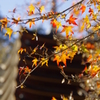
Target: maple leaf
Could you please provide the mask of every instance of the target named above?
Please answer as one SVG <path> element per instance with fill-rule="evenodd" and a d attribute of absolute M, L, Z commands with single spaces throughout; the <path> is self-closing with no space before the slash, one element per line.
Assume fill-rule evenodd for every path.
<path fill-rule="evenodd" d="M 59 22 L 55 19 L 51 20 L 51 23 L 54 28 L 58 28 L 55 30 L 57 31 L 60 26 L 62 26 L 61 22 Z"/>
<path fill-rule="evenodd" d="M 32 66 L 35 66 L 33 65 L 37 66 L 38 59 L 36 58 L 35 58 L 31 61 L 33 62 Z"/>
<path fill-rule="evenodd" d="M 38 44 L 32 51 L 31 55 L 33 55 L 37 50 L 38 48 Z"/>
<path fill-rule="evenodd" d="M 76 54 L 77 53 L 73 51 L 72 53 L 71 50 L 68 54 L 68 56 L 70 57 L 70 61 L 71 63 L 73 59 Z"/>
<path fill-rule="evenodd" d="M 35 21 L 34 17 L 32 20 L 28 22 L 29 24 L 30 29 L 34 23 L 35 26 L 35 22 L 34 19 Z"/>
<path fill-rule="evenodd" d="M 96 31 L 100 29 L 100 25 L 98 24 L 91 29 L 94 31 Z"/>
<path fill-rule="evenodd" d="M 16 12 L 16 8 L 15 8 L 11 11 L 8 12 L 12 12 L 15 13 Z"/>
<path fill-rule="evenodd" d="M 92 66 L 89 70 L 91 76 L 95 76 L 98 71 L 100 71 L 100 69 L 97 65 L 93 65 L 95 66 Z"/>
<path fill-rule="evenodd" d="M 100 3 L 97 7 L 98 11 L 100 11 Z"/>
<path fill-rule="evenodd" d="M 61 63 L 62 61 L 66 67 L 66 59 L 70 59 L 69 56 L 62 52 L 62 54 L 60 58 L 61 59 Z"/>
<path fill-rule="evenodd" d="M 24 74 L 31 72 L 31 68 L 30 70 L 28 66 L 27 65 L 24 69 Z"/>
<path fill-rule="evenodd" d="M 34 40 L 36 38 L 36 34 L 33 34 L 32 40 Z"/>
<path fill-rule="evenodd" d="M 81 9 L 83 15 L 84 11 L 85 13 L 86 8 L 85 4 L 84 6 L 83 4 L 80 9 Z"/>
<path fill-rule="evenodd" d="M 75 21 L 77 18 L 74 18 L 73 15 L 73 13 L 68 20 L 65 21 L 70 23 L 68 24 L 72 24 L 77 25 Z"/>
<path fill-rule="evenodd" d="M 79 29 L 79 32 L 82 32 L 83 31 L 85 27 L 85 24 L 84 21 Z"/>
<path fill-rule="evenodd" d="M 5 36 L 8 35 L 9 35 L 9 40 L 11 36 L 13 32 L 14 31 L 10 28 L 5 28 L 6 31 Z"/>
<path fill-rule="evenodd" d="M 55 28 L 57 24 L 57 21 L 58 20 L 55 19 L 51 20 L 51 23 L 54 28 Z"/>
<path fill-rule="evenodd" d="M 68 100 L 68 98 L 63 95 L 61 95 L 61 99 L 64 100 Z"/>
<path fill-rule="evenodd" d="M 62 26 L 61 22 L 57 22 L 56 27 L 57 27 L 56 32 L 60 26 Z"/>
<path fill-rule="evenodd" d="M 82 72 L 83 74 L 85 72 L 86 74 L 88 70 L 86 65 L 84 69 Z"/>
<path fill-rule="evenodd" d="M 73 51 L 78 51 L 78 46 L 77 45 L 73 45 L 72 48 Z"/>
<path fill-rule="evenodd" d="M 73 29 L 73 26 L 67 26 L 63 25 L 63 29 L 62 29 L 61 33 L 64 32 L 66 32 L 66 37 L 68 37 L 70 31 L 73 35 L 72 27 Z"/>
<path fill-rule="evenodd" d="M 23 70 L 24 72 L 24 67 L 20 67 L 19 70 L 19 76 L 22 72 Z"/>
<path fill-rule="evenodd" d="M 62 14 L 61 17 L 61 19 L 65 19 L 66 15 L 67 14 Z"/>
<path fill-rule="evenodd" d="M 21 48 L 18 50 L 18 54 L 21 53 L 22 54 L 24 50 L 26 53 L 26 49 Z"/>
<path fill-rule="evenodd" d="M 40 9 L 40 13 L 41 13 L 45 10 L 43 5 L 42 7 L 41 5 Z"/>
<path fill-rule="evenodd" d="M 29 16 L 33 14 L 34 14 L 35 8 L 32 3 L 31 5 L 30 3 L 28 14 Z"/>
<path fill-rule="evenodd" d="M 20 17 L 17 18 L 19 19 L 12 18 L 13 22 L 11 23 L 18 24 L 19 20 L 20 22 Z"/>
<path fill-rule="evenodd" d="M 64 44 L 60 44 L 59 46 L 54 46 L 53 48 L 57 49 L 56 50 L 56 52 L 60 52 L 58 51 L 63 50 L 67 48 L 68 47 Z"/>
<path fill-rule="evenodd" d="M 54 51 L 58 52 L 62 49 L 59 48 L 59 46 L 54 46 L 53 48 L 57 49 Z"/>
<path fill-rule="evenodd" d="M 9 20 L 6 19 L 8 18 L 4 18 L 0 20 L 1 26 L 1 31 L 3 28 L 7 28 L 7 23 L 8 25 Z"/>
<path fill-rule="evenodd" d="M 88 56 L 90 57 L 87 58 L 87 62 L 91 62 L 89 61 L 93 60 L 92 56 L 93 58 L 92 54 Z"/>
<path fill-rule="evenodd" d="M 91 8 L 90 8 L 89 9 L 90 17 L 93 13 L 93 9 Z"/>
<path fill-rule="evenodd" d="M 57 55 L 53 55 L 55 56 L 53 60 L 54 61 L 56 61 L 58 66 L 59 66 L 59 62 L 61 62 L 60 56 L 56 54 Z"/>
<path fill-rule="evenodd" d="M 91 25 L 87 14 L 84 19 L 83 19 L 87 26 L 85 27 L 89 28 Z"/>
<path fill-rule="evenodd" d="M 97 19 L 97 14 L 92 13 L 94 14 L 92 14 L 92 19 L 95 20 Z"/>
<path fill-rule="evenodd" d="M 48 59 L 46 58 L 41 58 L 41 63 L 42 61 L 41 65 L 42 67 L 45 63 L 47 67 L 48 65 Z"/>
<path fill-rule="evenodd" d="M 53 96 L 51 100 L 58 100 L 54 97 Z"/>
<path fill-rule="evenodd" d="M 77 16 L 78 16 L 80 12 L 79 11 L 77 8 L 74 8 L 73 13 Z"/>

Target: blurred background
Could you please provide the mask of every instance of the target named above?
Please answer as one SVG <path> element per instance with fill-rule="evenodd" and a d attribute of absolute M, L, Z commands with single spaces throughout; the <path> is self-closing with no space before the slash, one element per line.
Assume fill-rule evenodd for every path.
<path fill-rule="evenodd" d="M 76 100 L 83 100 L 84 98 L 84 96 L 80 97 L 77 93 L 78 89 L 80 88 L 78 83 L 74 82 L 71 84 L 67 84 L 67 82 L 66 82 L 63 84 L 61 84 L 63 77 L 60 73 L 60 69 L 57 67 L 56 62 L 52 62 L 50 59 L 49 63 L 49 67 L 43 66 L 38 68 L 31 74 L 27 80 L 24 85 L 24 88 L 21 89 L 21 88 L 16 89 L 15 96 L 16 94 L 16 100 L 51 100 L 53 96 L 59 100 L 61 100 L 61 95 L 64 95 L 68 97 L 73 90 L 73 95 L 75 99 Z M 22 48 L 26 48 L 26 50 L 29 50 L 29 47 L 33 48 L 37 46 L 37 45 L 41 45 L 40 46 L 45 43 L 45 46 L 51 50 L 53 51 L 52 47 L 58 44 L 56 40 L 53 39 L 53 32 L 54 28 L 50 25 L 50 20 L 46 21 L 45 20 L 43 24 L 42 21 L 37 21 L 30 29 L 28 24 L 25 26 L 28 32 L 28 34 L 24 32 L 21 38 L 21 46 Z M 27 8 L 30 4 L 35 4 L 40 1 L 38 0 L 1 0 L 0 3 L 0 18 L 7 17 L 16 17 L 20 16 L 23 18 L 27 18 L 27 17 L 26 13 L 25 15 L 23 14 Z M 51 10 L 55 12 L 59 11 L 63 11 L 67 6 L 67 8 L 74 3 L 70 1 L 72 0 L 40 0 L 41 4 L 45 6 L 45 10 L 43 13 L 51 11 Z M 81 62 L 82 57 L 81 54 L 80 55 L 76 55 L 71 64 L 69 60 L 67 62 L 67 66 L 65 69 L 65 73 L 69 75 L 73 74 L 73 75 L 81 73 L 81 72 L 84 68 L 83 64 L 82 66 L 81 64 L 82 60 Z M 31 67 L 32 65 L 32 59 L 28 58 L 26 58 L 26 65 L 25 64 L 22 60 L 19 61 L 18 68 L 22 66 L 28 66 Z M 32 40 L 33 35 L 37 30 L 38 41 L 34 40 Z M 15 7 L 17 12 L 18 10 L 18 16 L 15 12 L 14 16 L 11 12 Z M 13 29 L 16 30 L 20 29 L 21 26 L 19 25 L 17 26 L 12 26 Z M 18 74 L 17 80 L 17 84 L 20 84 L 19 80 L 19 76 Z M 19 56 L 23 59 L 25 55 L 23 52 L 23 54 Z M 18 33 L 17 35 L 13 35 L 16 37 L 18 37 Z M 24 79 L 24 76 L 20 77 L 23 78 L 20 80 Z M 62 36 L 65 36 L 65 34 L 62 34 Z M 79 34 L 79 38 L 81 35 L 83 34 Z M 60 28 L 58 31 L 61 30 Z M 63 24 L 63 21 L 62 22 Z"/>

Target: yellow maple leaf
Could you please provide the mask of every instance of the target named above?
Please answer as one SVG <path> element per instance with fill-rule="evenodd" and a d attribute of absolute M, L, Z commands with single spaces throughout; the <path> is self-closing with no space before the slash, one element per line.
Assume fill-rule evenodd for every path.
<path fill-rule="evenodd" d="M 32 66 L 35 66 L 33 65 L 37 66 L 38 59 L 36 58 L 35 58 L 31 61 L 33 62 Z"/>
<path fill-rule="evenodd" d="M 62 100 L 68 100 L 68 98 L 63 95 L 61 95 Z"/>
<path fill-rule="evenodd" d="M 100 3 L 97 7 L 98 11 L 100 11 Z"/>
<path fill-rule="evenodd" d="M 87 26 L 85 27 L 89 28 L 91 25 L 87 14 L 84 19 L 83 19 L 85 23 Z"/>
<path fill-rule="evenodd" d="M 26 53 L 26 49 L 21 48 L 18 50 L 18 54 L 21 53 L 22 54 L 24 50 Z"/>
<path fill-rule="evenodd" d="M 11 36 L 13 31 L 11 28 L 5 28 L 6 31 L 5 36 L 8 35 L 9 35 L 9 40 Z"/>
<path fill-rule="evenodd" d="M 85 24 L 84 21 L 79 29 L 79 32 L 82 32 L 83 31 L 85 27 Z"/>
<path fill-rule="evenodd" d="M 38 47 L 38 44 L 32 51 L 30 55 L 32 55 L 37 51 Z"/>
<path fill-rule="evenodd" d="M 69 31 L 70 32 L 73 34 L 72 28 L 74 27 L 72 26 L 67 26 L 63 25 L 63 31 L 62 29 L 61 34 L 62 32 L 66 32 L 66 37 L 70 36 L 69 35 Z"/>
<path fill-rule="evenodd" d="M 57 50 L 55 51 L 58 52 L 61 50 L 64 50 L 68 47 L 64 44 L 60 44 L 59 46 L 55 46 L 53 47 Z"/>
<path fill-rule="evenodd" d="M 30 15 L 34 14 L 35 8 L 33 5 L 34 4 L 30 4 L 29 8 L 28 15 Z"/>
<path fill-rule="evenodd" d="M 59 28 L 60 27 L 62 26 L 61 22 L 57 22 L 56 28 L 57 26 L 56 32 Z"/>
<path fill-rule="evenodd" d="M 98 24 L 91 29 L 94 31 L 96 31 L 100 29 L 100 25 Z"/>
<path fill-rule="evenodd" d="M 92 14 L 92 19 L 95 20 L 97 19 L 97 14 L 92 13 L 94 14 Z"/>
<path fill-rule="evenodd" d="M 43 5 L 42 7 L 41 5 L 40 9 L 40 13 L 41 13 L 45 10 Z"/>
<path fill-rule="evenodd" d="M 48 59 L 46 58 L 41 58 L 41 63 L 42 61 L 41 65 L 42 67 L 45 63 L 47 67 L 48 65 Z"/>
<path fill-rule="evenodd" d="M 74 51 L 72 52 L 71 50 L 68 55 L 70 57 L 70 61 L 71 63 L 73 59 L 76 54 L 76 52 Z"/>
<path fill-rule="evenodd" d="M 79 15 L 80 11 L 76 8 L 74 8 L 73 12 L 77 17 Z"/>

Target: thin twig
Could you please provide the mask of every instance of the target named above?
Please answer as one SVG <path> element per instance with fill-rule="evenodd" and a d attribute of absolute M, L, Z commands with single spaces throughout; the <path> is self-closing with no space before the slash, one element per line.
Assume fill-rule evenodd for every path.
<path fill-rule="evenodd" d="M 27 79 L 33 71 L 37 69 L 42 62 L 39 62 L 41 63 L 37 63 L 39 64 L 31 70 L 27 75 L 22 83 L 16 87 L 16 89 L 20 87 L 25 83 Z"/>

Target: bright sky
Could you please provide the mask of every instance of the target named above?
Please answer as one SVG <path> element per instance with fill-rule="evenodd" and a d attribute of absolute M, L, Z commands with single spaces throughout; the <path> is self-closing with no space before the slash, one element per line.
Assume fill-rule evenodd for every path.
<path fill-rule="evenodd" d="M 20 11 L 22 11 L 21 14 L 23 11 L 23 10 L 27 9 L 25 8 L 28 3 L 28 7 L 30 3 L 34 3 L 36 1 L 37 2 L 40 0 L 0 0 L 0 12 L 3 17 L 6 16 L 11 16 L 11 13 L 8 13 L 8 12 L 13 10 L 15 8 L 20 8 Z M 34 24 L 32 28 L 39 27 L 41 27 L 41 25 L 44 30 L 43 34 L 44 33 L 49 34 L 51 30 L 51 27 L 50 22 L 46 21 L 45 20 L 43 24 L 42 21 L 38 21 L 38 23 L 37 21 L 35 27 Z M 57 11 L 63 11 L 64 9 L 69 7 L 69 5 L 70 7 L 72 3 L 71 0 L 65 1 L 67 0 L 57 0 L 57 9 L 58 7 Z M 47 6 L 50 10 L 50 8 L 52 4 L 50 3 L 49 2 Z M 51 2 L 53 0 L 46 0 Z M 77 0 L 77 2 L 79 1 L 81 0 Z M 46 7 L 46 11 L 47 13 L 47 9 Z M 44 1 L 42 0 L 41 0 L 42 2 Z M 63 3 L 60 2 L 63 1 Z M 76 0 L 72 0 L 74 1 Z"/>
<path fill-rule="evenodd" d="M 27 3 L 31 4 L 29 3 L 34 3 L 36 1 L 36 2 L 40 0 L 1 0 L 0 1 L 0 11 L 1 15 L 6 16 L 12 16 L 10 15 L 12 14 L 7 12 L 14 10 L 13 9 L 17 7 L 17 8 L 22 6 L 22 9 L 25 8 L 25 7 Z M 36 25 L 37 27 L 42 25 L 42 28 L 46 31 L 43 33 L 49 34 L 51 30 L 51 24 L 50 26 L 49 22 L 45 21 L 44 23 L 41 23 L 42 21 L 38 22 L 36 22 Z M 67 1 L 67 4 L 64 2 L 65 3 L 61 3 L 61 0 L 58 0 L 57 4 L 58 8 L 59 11 L 64 10 L 66 6 L 66 5 L 69 6 Z M 53 0 L 47 0 L 51 2 Z M 49 8 L 51 4 L 49 4 L 48 6 Z"/>

